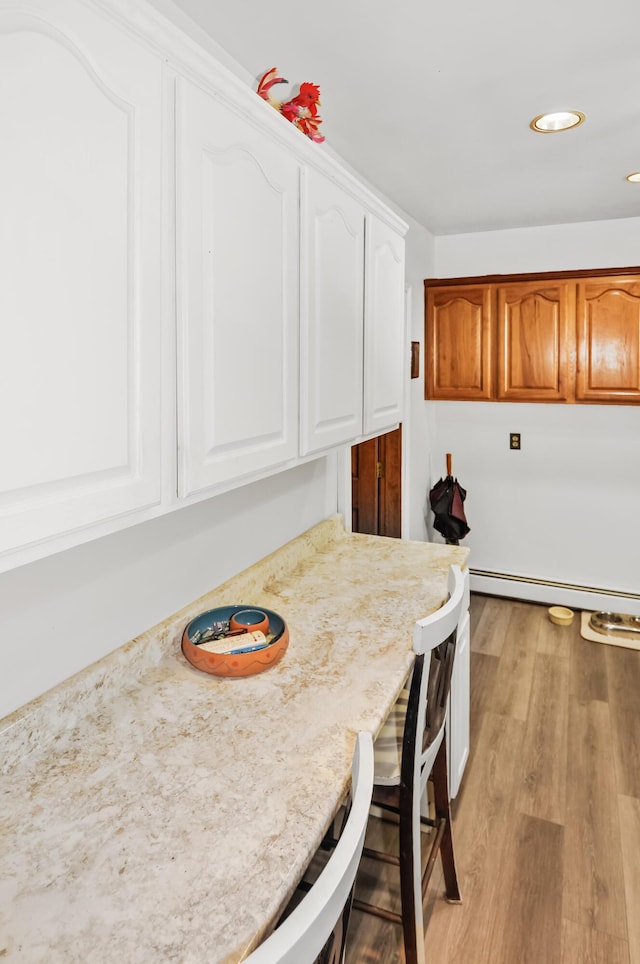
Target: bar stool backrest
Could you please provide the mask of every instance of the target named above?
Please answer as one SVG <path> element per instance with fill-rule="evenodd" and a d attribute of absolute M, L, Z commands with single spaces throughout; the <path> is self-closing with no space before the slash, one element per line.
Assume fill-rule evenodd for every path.
<path fill-rule="evenodd" d="M 347 927 L 351 908 L 354 882 L 362 852 L 373 787 L 373 745 L 371 735 L 363 732 L 358 735 L 352 766 L 352 794 L 350 811 L 346 823 L 335 848 L 321 874 L 297 907 L 255 951 L 246 958 L 245 964 L 311 964 L 316 961 L 320 964 L 339 964 L 343 961 Z"/>

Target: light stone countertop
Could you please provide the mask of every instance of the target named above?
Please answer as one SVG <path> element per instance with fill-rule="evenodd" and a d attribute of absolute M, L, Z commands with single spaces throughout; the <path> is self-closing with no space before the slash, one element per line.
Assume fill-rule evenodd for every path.
<path fill-rule="evenodd" d="M 239 962 L 258 942 L 289 897 L 347 789 L 356 732 L 364 729 L 376 734 L 411 668 L 412 623 L 438 608 L 445 598 L 448 565 L 465 564 L 468 549 L 346 533 L 338 516 L 319 525 L 86 670 L 0 722 L 1 793 L 0 837 L 0 959 L 10 961 L 89 964 L 165 961 L 199 964 Z M 280 663 L 255 677 L 224 679 L 199 672 L 186 661 L 179 647 L 183 627 L 195 615 L 216 605 L 260 605 L 279 613 L 288 623 L 291 643 Z"/>

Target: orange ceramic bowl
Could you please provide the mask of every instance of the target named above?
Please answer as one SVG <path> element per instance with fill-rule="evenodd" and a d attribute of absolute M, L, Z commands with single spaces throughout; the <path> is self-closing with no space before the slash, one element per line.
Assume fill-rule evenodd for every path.
<path fill-rule="evenodd" d="M 214 675 L 226 677 L 242 677 L 260 673 L 279 662 L 288 647 L 289 639 L 289 632 L 285 622 L 277 613 L 260 607 L 268 617 L 269 631 L 272 640 L 267 647 L 253 652 L 230 654 L 220 654 L 208 652 L 192 642 L 192 638 L 208 629 L 216 623 L 228 622 L 235 613 L 254 607 L 240 606 L 226 606 L 203 612 L 196 617 L 185 627 L 182 637 L 182 650 L 185 657 L 198 670 Z M 231 649 L 233 637 L 228 641 Z"/>

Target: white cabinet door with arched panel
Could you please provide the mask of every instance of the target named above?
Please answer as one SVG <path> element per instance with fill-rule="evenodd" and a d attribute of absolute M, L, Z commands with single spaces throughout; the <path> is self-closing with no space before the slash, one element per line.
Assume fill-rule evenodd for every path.
<path fill-rule="evenodd" d="M 4 569 L 52 551 L 59 537 L 91 531 L 95 525 L 153 507 L 160 501 L 160 359 L 161 59 L 89 3 L 75 0 L 32 0 L 28 5 L 0 0 L 0 70 L 2 146 L 0 153 L 0 317 L 1 321 L 0 392 L 2 467 L 0 474 L 0 568 Z"/>
<path fill-rule="evenodd" d="M 302 183 L 301 224 L 301 454 L 305 455 L 355 439 L 362 433 L 364 254 L 365 209 L 361 204 L 329 178 L 311 169 L 305 169 Z"/>
<path fill-rule="evenodd" d="M 404 341 L 404 289 L 405 279 L 404 238 L 377 216 L 369 212 L 366 223 L 366 238 L 364 360 L 364 435 L 380 433 L 396 426 L 402 420 Z"/>
<path fill-rule="evenodd" d="M 260 473 L 298 456 L 299 196 L 299 164 L 290 151 L 218 97 L 180 76 L 176 88 L 177 132 L 177 249 L 179 496 L 191 496 Z"/>

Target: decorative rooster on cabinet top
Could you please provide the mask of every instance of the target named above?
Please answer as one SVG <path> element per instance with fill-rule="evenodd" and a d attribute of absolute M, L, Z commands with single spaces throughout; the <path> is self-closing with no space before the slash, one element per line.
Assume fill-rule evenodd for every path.
<path fill-rule="evenodd" d="M 322 143 L 325 139 L 323 135 L 319 133 L 319 126 L 322 122 L 317 109 L 320 104 L 320 91 L 319 86 L 307 82 L 301 83 L 299 93 L 289 100 L 283 102 L 276 99 L 271 95 L 271 90 L 276 84 L 289 83 L 286 79 L 278 75 L 278 69 L 274 67 L 265 73 L 258 83 L 257 92 L 260 97 L 266 101 L 302 132 L 316 143 Z"/>

